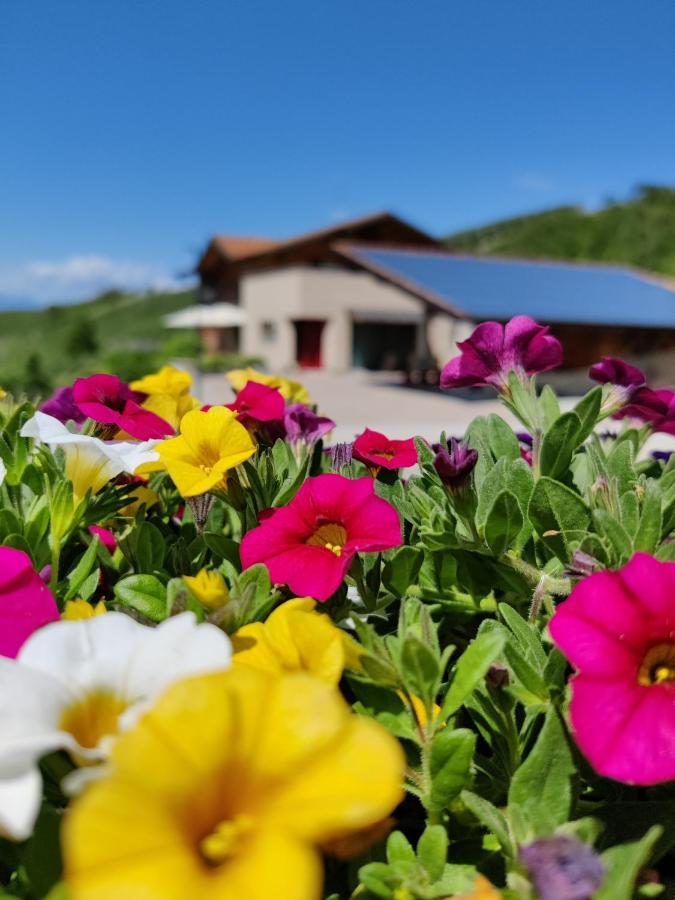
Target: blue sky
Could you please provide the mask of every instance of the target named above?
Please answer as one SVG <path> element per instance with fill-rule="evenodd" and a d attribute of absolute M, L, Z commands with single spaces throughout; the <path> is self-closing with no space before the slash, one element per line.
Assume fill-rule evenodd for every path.
<path fill-rule="evenodd" d="M 675 183 L 675 70 L 672 47 L 675 17 L 673 0 L 339 0 L 64 0 L 58 4 L 40 0 L 0 6 L 0 296 L 48 300 L 78 298 L 107 283 L 167 285 L 190 264 L 213 232 L 283 236 L 386 207 L 437 234 L 508 216 L 568 202 L 594 207 L 609 197 L 625 197 L 636 182 Z"/>

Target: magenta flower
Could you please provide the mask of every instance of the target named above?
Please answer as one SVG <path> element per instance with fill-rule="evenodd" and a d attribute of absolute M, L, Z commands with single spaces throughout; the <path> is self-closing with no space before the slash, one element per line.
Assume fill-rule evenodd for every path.
<path fill-rule="evenodd" d="M 250 381 L 237 393 L 234 403 L 226 404 L 227 408 L 236 412 L 239 419 L 244 425 L 257 422 L 269 422 L 284 419 L 285 402 L 279 390 L 260 383 Z"/>
<path fill-rule="evenodd" d="M 309 406 L 297 403 L 288 405 L 285 410 L 284 417 L 284 424 L 287 439 L 292 443 L 303 441 L 308 444 L 314 444 L 335 427 L 336 423 L 329 418 L 317 415 Z"/>
<path fill-rule="evenodd" d="M 634 418 L 651 424 L 654 431 L 662 430 L 668 433 L 675 433 L 669 430 L 675 420 L 675 405 L 671 405 L 671 401 L 675 394 L 667 389 L 654 390 L 644 386 L 637 389 L 631 396 L 629 402 L 614 413 L 613 418 L 620 419 L 627 417 Z"/>
<path fill-rule="evenodd" d="M 287 584 L 292 592 L 299 596 L 309 596 L 321 601 L 328 599 L 341 585 L 356 553 L 382 551 L 401 545 L 402 537 L 399 516 L 391 505 L 374 494 L 373 480 L 367 477 L 351 480 L 337 474 L 325 474 L 307 479 L 288 506 L 273 510 L 258 526 L 247 533 L 243 539 L 240 552 L 243 567 L 247 568 L 257 563 L 265 563 L 274 583 Z"/>
<path fill-rule="evenodd" d="M 517 316 L 504 325 L 491 321 L 481 323 L 466 341 L 457 344 L 462 354 L 448 362 L 441 373 L 441 388 L 446 389 L 465 387 L 478 387 L 491 385 L 501 392 L 508 391 L 508 371 L 515 371 L 521 378 L 555 368 L 562 362 L 562 346 L 556 338 L 548 334 L 549 328 L 539 324 L 527 316 Z"/>
<path fill-rule="evenodd" d="M 112 531 L 103 527 L 93 525 L 88 528 L 89 533 L 98 537 L 101 543 L 111 555 L 115 552 L 117 545 L 116 537 Z"/>
<path fill-rule="evenodd" d="M 352 450 L 353 458 L 362 462 L 370 468 L 376 470 L 383 468 L 391 470 L 413 466 L 417 464 L 418 460 L 417 452 L 413 438 L 402 440 L 393 440 L 380 433 L 367 429 L 354 440 Z"/>
<path fill-rule="evenodd" d="M 51 592 L 35 570 L 27 554 L 14 548 L 0 547 L 0 656 L 15 658 L 22 645 L 34 631 L 46 624 L 59 619 L 59 612 Z"/>
<path fill-rule="evenodd" d="M 472 448 L 468 444 L 451 437 L 446 446 L 439 444 L 433 444 L 432 448 L 435 453 L 434 467 L 444 485 L 453 492 L 460 490 L 466 483 L 478 460 L 478 451 Z"/>
<path fill-rule="evenodd" d="M 600 362 L 592 365 L 589 371 L 589 378 L 601 384 L 610 384 L 629 389 L 634 389 L 646 385 L 646 377 L 643 371 L 619 358 L 611 357 L 602 357 Z"/>
<path fill-rule="evenodd" d="M 80 424 L 85 421 L 86 416 L 78 407 L 75 403 L 73 396 L 73 390 L 72 386 L 66 386 L 56 390 L 53 395 L 49 398 L 39 407 L 40 411 L 55 418 L 64 424 L 70 421 Z"/>
<path fill-rule="evenodd" d="M 112 426 L 139 440 L 158 439 L 174 434 L 174 429 L 170 424 L 155 414 L 143 408 L 138 401 L 142 396 L 134 393 L 127 384 L 114 375 L 98 374 L 85 378 L 77 379 L 73 386 L 73 397 L 76 405 L 83 414 L 99 423 Z"/>
<path fill-rule="evenodd" d="M 599 774 L 629 784 L 650 785 L 675 779 L 675 563 L 658 561 L 648 554 L 638 552 L 622 570 L 598 572 L 581 581 L 567 600 L 559 606 L 549 625 L 552 638 L 578 671 L 571 680 L 572 694 L 570 713 L 572 730 L 579 747 Z"/>

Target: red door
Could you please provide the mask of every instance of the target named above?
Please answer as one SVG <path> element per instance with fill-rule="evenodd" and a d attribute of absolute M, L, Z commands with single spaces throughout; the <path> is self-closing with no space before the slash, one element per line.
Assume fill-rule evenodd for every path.
<path fill-rule="evenodd" d="M 326 322 L 319 320 L 300 320 L 294 322 L 296 333 L 296 361 L 302 368 L 319 368 L 322 364 L 321 343 L 322 331 Z"/>

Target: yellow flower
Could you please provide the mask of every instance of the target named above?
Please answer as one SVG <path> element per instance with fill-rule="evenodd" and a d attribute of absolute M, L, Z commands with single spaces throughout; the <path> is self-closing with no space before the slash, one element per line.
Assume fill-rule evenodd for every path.
<path fill-rule="evenodd" d="M 70 621 L 82 620 L 100 616 L 107 612 L 105 604 L 101 600 L 94 606 L 82 599 L 75 599 L 66 602 L 61 618 Z"/>
<path fill-rule="evenodd" d="M 303 673 L 274 677 L 240 667 L 229 671 L 187 679 L 172 686 L 134 729 L 120 736 L 113 747 L 111 775 L 92 784 L 72 806 L 64 821 L 63 836 L 66 884 L 72 900 L 185 900 L 192 897 L 201 900 L 320 900 L 322 868 L 316 846 L 364 828 L 384 818 L 401 799 L 405 760 L 399 743 L 377 722 L 353 715 L 336 689 Z"/>
<path fill-rule="evenodd" d="M 334 686 L 339 682 L 349 657 L 349 637 L 336 626 L 327 615 L 315 611 L 316 603 L 311 597 L 291 599 L 274 610 L 264 623 L 255 623 L 244 626 L 231 636 L 234 654 L 232 664 L 250 667 L 274 675 L 295 671 L 305 671 Z"/>
<path fill-rule="evenodd" d="M 166 421 L 177 430 L 183 417 L 188 412 L 201 407 L 200 401 L 188 393 L 193 380 L 188 373 L 171 366 L 164 366 L 157 372 L 131 383 L 131 389 L 148 395 L 142 403 L 143 407 Z"/>
<path fill-rule="evenodd" d="M 179 437 L 169 439 L 157 445 L 156 449 L 160 456 L 160 462 L 168 471 L 182 497 L 190 497 L 207 493 L 214 488 L 225 488 L 227 471 L 249 458 L 255 451 L 255 446 L 247 430 L 237 421 L 234 413 L 224 407 L 213 407 L 206 412 L 194 410 L 183 417 L 180 427 L 181 433 Z"/>
<path fill-rule="evenodd" d="M 177 396 L 166 394 L 153 394 L 142 403 L 143 407 L 168 422 L 174 429 L 178 429 L 184 415 L 193 410 L 201 408 L 201 402 L 196 398 L 188 394 Z"/>
<path fill-rule="evenodd" d="M 224 579 L 219 572 L 201 569 L 196 576 L 183 576 L 182 580 L 201 605 L 209 610 L 215 610 L 222 607 L 228 603 L 230 598 L 229 591 Z"/>
<path fill-rule="evenodd" d="M 161 394 L 178 397 L 187 393 L 192 383 L 192 378 L 189 373 L 178 369 L 172 366 L 164 366 L 157 372 L 130 383 L 131 389 L 148 395 Z"/>
<path fill-rule="evenodd" d="M 126 495 L 129 502 L 126 506 L 119 510 L 119 515 L 126 516 L 133 516 L 137 511 L 141 505 L 145 504 L 147 510 L 148 509 L 159 502 L 159 495 L 144 484 L 139 483 L 133 491 Z"/>
<path fill-rule="evenodd" d="M 226 373 L 226 377 L 236 392 L 241 391 L 249 381 L 260 383 L 278 389 L 286 401 L 290 403 L 300 403 L 310 405 L 310 396 L 306 388 L 299 382 L 291 380 L 279 375 L 267 375 L 250 368 L 244 369 L 232 370 Z"/>
<path fill-rule="evenodd" d="M 3 399 L 7 394 L 7 393 L 1 386 L 0 388 L 0 399 Z"/>

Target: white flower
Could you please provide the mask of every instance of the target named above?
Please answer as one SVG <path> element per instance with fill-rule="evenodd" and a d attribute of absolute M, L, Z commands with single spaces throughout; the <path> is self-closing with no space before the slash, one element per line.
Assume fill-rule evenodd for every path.
<path fill-rule="evenodd" d="M 6 466 L 3 460 L 0 457 L 0 487 L 3 483 L 6 475 Z"/>
<path fill-rule="evenodd" d="M 105 442 L 92 436 L 71 432 L 60 420 L 38 411 L 24 425 L 20 432 L 21 436 L 35 439 L 52 446 L 87 448 L 91 457 L 95 448 L 100 456 L 106 456 L 110 463 L 110 470 L 116 469 L 115 475 L 125 472 L 133 475 L 141 465 L 157 461 L 160 455 L 153 449 L 161 440 L 148 440 L 141 442 Z"/>
<path fill-rule="evenodd" d="M 198 624 L 190 611 L 168 619 L 155 628 L 143 625 L 123 614 L 114 612 L 85 620 L 56 622 L 39 629 L 26 641 L 15 660 L 0 658 L 0 832 L 20 841 L 30 836 L 41 803 L 42 785 L 38 767 L 39 758 L 56 750 L 66 750 L 77 765 L 93 767 L 105 760 L 117 733 L 130 727 L 140 715 L 169 684 L 184 677 L 229 668 L 232 647 L 226 635 L 213 624 Z"/>

